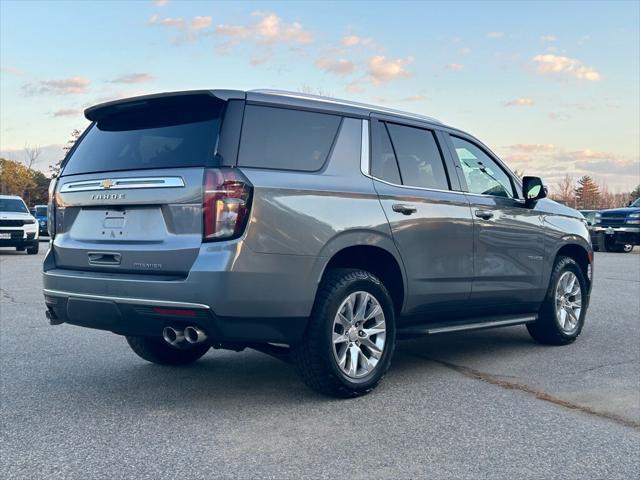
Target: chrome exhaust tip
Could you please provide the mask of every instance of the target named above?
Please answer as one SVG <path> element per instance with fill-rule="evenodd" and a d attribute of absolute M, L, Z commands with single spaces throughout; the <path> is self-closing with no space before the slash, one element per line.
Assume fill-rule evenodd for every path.
<path fill-rule="evenodd" d="M 202 343 L 208 339 L 207 334 L 202 330 L 198 327 L 194 326 L 187 326 L 184 331 L 184 337 L 186 341 L 192 344 Z"/>
<path fill-rule="evenodd" d="M 181 342 L 185 340 L 184 332 L 176 329 L 172 327 L 164 327 L 162 334 L 163 338 L 169 345 L 174 346 L 178 346 Z"/>

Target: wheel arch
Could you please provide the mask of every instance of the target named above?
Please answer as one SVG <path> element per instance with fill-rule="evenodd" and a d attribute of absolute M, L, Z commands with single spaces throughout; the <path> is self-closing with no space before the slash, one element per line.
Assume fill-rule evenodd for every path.
<path fill-rule="evenodd" d="M 591 279 L 593 264 L 593 250 L 591 245 L 585 245 L 585 241 L 577 241 L 573 240 L 563 244 L 557 250 L 554 256 L 553 265 L 561 255 L 572 258 L 578 264 L 589 287 L 589 292 L 591 288 L 592 278 Z"/>
<path fill-rule="evenodd" d="M 336 239 L 325 247 L 323 256 L 324 262 L 319 269 L 317 280 L 318 285 L 329 268 L 359 268 L 370 272 L 378 277 L 384 284 L 391 296 L 397 313 L 401 312 L 405 303 L 407 287 L 406 274 L 403 262 L 393 240 L 376 232 L 351 232 Z"/>

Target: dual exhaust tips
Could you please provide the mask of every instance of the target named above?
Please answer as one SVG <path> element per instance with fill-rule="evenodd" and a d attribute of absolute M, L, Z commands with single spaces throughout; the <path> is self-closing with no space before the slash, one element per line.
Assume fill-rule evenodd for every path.
<path fill-rule="evenodd" d="M 164 340 L 170 345 L 176 347 L 185 341 L 191 344 L 198 344 L 207 340 L 208 336 L 203 330 L 196 326 L 188 326 L 182 330 L 179 328 L 168 326 L 163 329 L 162 335 Z"/>

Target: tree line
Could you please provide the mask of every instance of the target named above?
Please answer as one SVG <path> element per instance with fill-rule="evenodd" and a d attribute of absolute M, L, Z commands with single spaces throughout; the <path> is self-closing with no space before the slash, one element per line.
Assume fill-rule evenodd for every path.
<path fill-rule="evenodd" d="M 573 208 L 584 210 L 600 210 L 625 206 L 639 197 L 640 197 L 640 183 L 632 192 L 615 193 L 611 192 L 605 183 L 598 184 L 592 177 L 586 175 L 581 177 L 576 180 L 570 175 L 566 174 L 563 178 L 555 187 L 550 194 L 550 198 L 563 203 Z"/>

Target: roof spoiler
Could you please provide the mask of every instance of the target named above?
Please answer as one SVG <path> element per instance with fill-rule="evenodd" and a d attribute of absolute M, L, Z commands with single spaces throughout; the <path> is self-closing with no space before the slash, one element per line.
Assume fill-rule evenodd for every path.
<path fill-rule="evenodd" d="M 195 90 L 187 91 L 169 92 L 133 97 L 106 102 L 87 108 L 84 112 L 85 117 L 91 121 L 97 121 L 116 112 L 164 99 L 174 99 L 178 97 L 200 97 L 212 99 L 217 99 L 221 101 L 227 101 L 233 99 L 245 99 L 245 92 L 236 90 L 220 90 Z"/>

